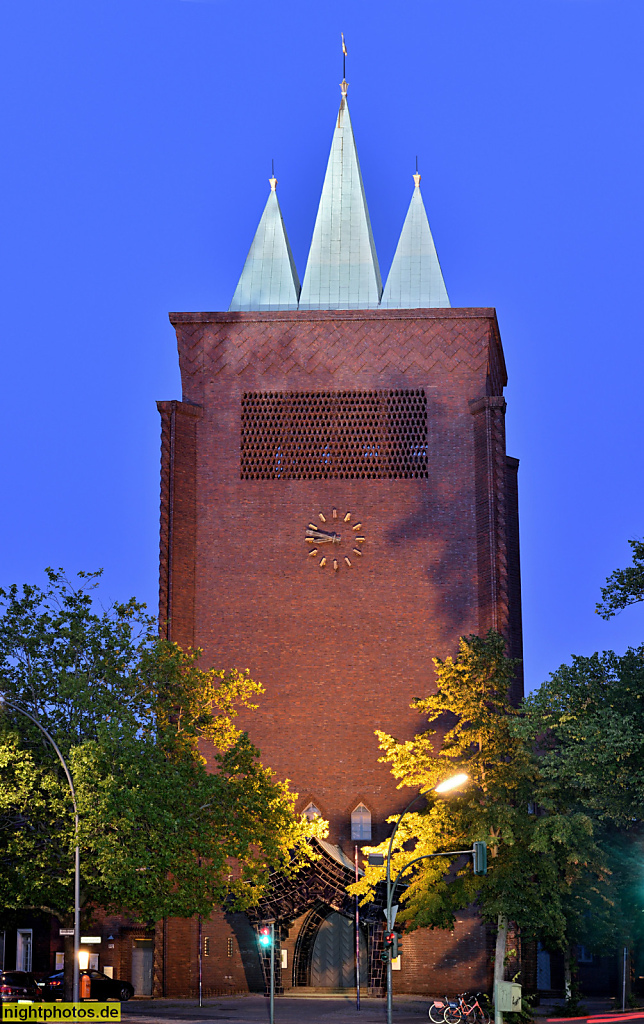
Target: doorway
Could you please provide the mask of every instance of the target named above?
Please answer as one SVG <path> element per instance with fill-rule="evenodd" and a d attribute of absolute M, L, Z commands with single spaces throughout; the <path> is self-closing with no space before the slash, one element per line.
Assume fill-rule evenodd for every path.
<path fill-rule="evenodd" d="M 331 912 L 320 924 L 312 950 L 310 984 L 314 987 L 343 988 L 353 988 L 356 984 L 355 961 L 355 921 L 336 912 Z M 361 985 L 366 985 L 368 976 L 367 945 L 361 930 L 360 937 L 360 977 Z"/>
<path fill-rule="evenodd" d="M 33 929 L 17 929 L 17 936 L 16 959 L 16 970 L 20 971 L 31 972 L 32 968 L 32 955 L 33 933 Z"/>
<path fill-rule="evenodd" d="M 132 970 L 131 979 L 135 996 L 152 996 L 153 960 L 153 939 L 134 939 L 132 953 Z"/>

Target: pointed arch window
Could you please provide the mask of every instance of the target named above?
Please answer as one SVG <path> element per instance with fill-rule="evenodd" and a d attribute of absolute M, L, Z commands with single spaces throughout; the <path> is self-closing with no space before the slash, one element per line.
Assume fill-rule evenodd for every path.
<path fill-rule="evenodd" d="M 362 802 L 351 812 L 351 840 L 371 840 L 372 836 L 371 821 L 371 813 Z"/>
<path fill-rule="evenodd" d="M 310 802 L 305 808 L 302 813 L 307 819 L 310 822 L 317 818 L 321 817 L 320 811 L 314 803 Z"/>

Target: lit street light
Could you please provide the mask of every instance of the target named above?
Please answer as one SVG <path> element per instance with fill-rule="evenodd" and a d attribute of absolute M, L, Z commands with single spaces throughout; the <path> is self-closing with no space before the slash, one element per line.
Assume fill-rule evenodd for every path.
<path fill-rule="evenodd" d="M 392 899 L 397 886 L 402 877 L 412 865 L 422 860 L 440 856 L 452 856 L 462 854 L 473 854 L 475 873 L 486 874 L 487 868 L 486 843 L 474 843 L 473 848 L 468 850 L 452 851 L 424 855 L 414 859 L 402 868 L 392 884 L 391 877 L 391 858 L 394 839 L 402 819 L 412 805 L 424 793 L 417 793 L 400 815 L 390 838 L 386 861 L 386 878 L 387 894 L 386 917 L 387 935 L 391 936 L 395 918 L 395 914 L 392 907 Z M 382 955 L 387 964 L 387 1024 L 392 1024 L 392 943 L 388 942 L 386 950 Z M 464 785 L 470 779 L 466 773 L 460 773 L 441 782 L 434 791 L 438 793 L 453 791 Z M 383 865 L 385 857 L 381 854 L 369 855 L 368 862 L 373 865 Z"/>
<path fill-rule="evenodd" d="M 44 735 L 55 751 L 61 763 L 69 785 L 74 809 L 75 821 L 75 836 L 76 840 L 75 851 L 74 900 L 74 944 L 73 967 L 73 1002 L 77 1003 L 79 999 L 79 956 L 80 934 L 80 855 L 78 842 L 79 820 L 74 787 L 68 767 L 58 746 L 50 734 L 37 719 L 24 709 L 6 699 L 4 695 L 0 693 L 0 704 L 28 718 Z"/>
<path fill-rule="evenodd" d="M 459 773 L 445 780 L 435 787 L 435 792 L 441 794 L 461 787 L 469 780 L 469 776 L 465 773 Z"/>

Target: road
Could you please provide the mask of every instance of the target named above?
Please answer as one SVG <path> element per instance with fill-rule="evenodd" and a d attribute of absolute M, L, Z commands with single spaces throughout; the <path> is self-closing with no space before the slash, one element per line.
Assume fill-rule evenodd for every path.
<path fill-rule="evenodd" d="M 224 997 L 205 1000 L 201 1009 L 196 1000 L 138 999 L 122 1004 L 123 1024 L 208 1024 L 219 1021 L 229 1021 L 233 1024 L 269 1024 L 269 1000 L 263 996 L 250 994 L 246 996 Z M 362 998 L 360 1011 L 356 1011 L 355 996 L 316 996 L 305 997 L 287 996 L 275 999 L 275 1024 L 386 1024 L 386 1004 L 384 999 Z M 539 1006 L 534 1018 L 541 1024 L 644 1024 L 644 1009 L 627 1012 L 606 1012 L 611 1004 L 609 1000 L 588 1000 L 594 1003 L 593 1012 L 574 1018 L 563 1018 L 557 1015 L 561 1008 L 552 1004 Z M 394 1024 L 420 1024 L 427 1021 L 428 997 L 396 996 L 394 1003 Z"/>

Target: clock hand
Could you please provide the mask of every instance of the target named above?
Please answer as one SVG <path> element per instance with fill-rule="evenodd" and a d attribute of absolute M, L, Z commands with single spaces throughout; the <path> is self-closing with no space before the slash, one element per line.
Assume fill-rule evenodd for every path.
<path fill-rule="evenodd" d="M 312 542 L 321 544 L 328 543 L 339 544 L 341 541 L 341 537 L 338 533 L 324 531 L 319 529 L 312 524 L 311 523 L 306 531 L 306 540 Z"/>

